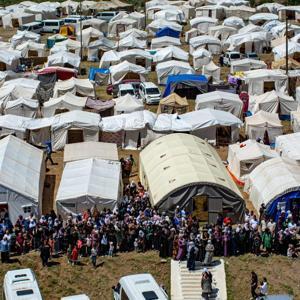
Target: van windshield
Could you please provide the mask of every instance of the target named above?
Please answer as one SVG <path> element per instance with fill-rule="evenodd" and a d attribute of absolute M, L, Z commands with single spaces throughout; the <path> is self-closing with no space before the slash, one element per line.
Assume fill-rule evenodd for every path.
<path fill-rule="evenodd" d="M 231 59 L 239 59 L 240 58 L 240 54 L 236 53 L 234 53 L 230 55 Z"/>
<path fill-rule="evenodd" d="M 147 88 L 146 90 L 148 95 L 159 94 L 160 93 L 158 89 L 159 88 Z"/>
<path fill-rule="evenodd" d="M 16 292 L 17 296 L 24 296 L 34 294 L 34 293 L 32 289 L 29 289 L 25 290 L 21 290 Z"/>
<path fill-rule="evenodd" d="M 127 94 L 134 95 L 134 90 L 122 90 L 120 94 L 122 95 L 120 96 L 123 96 Z"/>
<path fill-rule="evenodd" d="M 153 291 L 145 291 L 147 292 L 142 292 L 143 295 L 145 300 L 154 300 L 159 299 L 155 292 Z"/>

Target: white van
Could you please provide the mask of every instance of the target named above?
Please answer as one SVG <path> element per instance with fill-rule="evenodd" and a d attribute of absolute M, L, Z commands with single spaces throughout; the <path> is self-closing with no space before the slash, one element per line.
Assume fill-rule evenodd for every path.
<path fill-rule="evenodd" d="M 139 300 L 143 299 L 148 300 L 146 299 L 157 300 L 167 300 L 169 299 L 166 293 L 157 283 L 151 274 L 138 274 L 134 275 L 130 275 L 122 277 L 118 283 L 117 287 L 113 287 L 113 292 L 114 300 Z"/>
<path fill-rule="evenodd" d="M 90 299 L 87 295 L 83 294 L 79 294 L 81 295 L 76 295 L 64 297 L 61 298 L 61 300 L 90 300 Z"/>
<path fill-rule="evenodd" d="M 33 272 L 31 269 L 22 269 L 9 271 L 5 274 L 3 285 L 3 290 L 2 299 L 5 300 L 42 300 L 42 298 L 38 285 L 37 281 Z"/>
<path fill-rule="evenodd" d="M 39 34 L 41 33 L 43 29 L 43 25 L 42 22 L 33 22 L 25 24 L 20 27 L 20 31 L 28 31 L 33 32 Z"/>
<path fill-rule="evenodd" d="M 135 91 L 133 85 L 129 83 L 125 83 L 127 84 L 119 84 L 118 88 L 118 92 L 117 97 L 125 96 L 127 94 L 131 94 L 129 95 L 135 96 Z"/>
<path fill-rule="evenodd" d="M 225 52 L 225 53 L 223 61 L 224 65 L 229 66 L 227 67 L 231 66 L 231 62 L 234 61 L 236 61 L 241 59 L 241 53 L 239 52 L 232 51 L 228 52 Z"/>
<path fill-rule="evenodd" d="M 161 94 L 158 88 L 154 83 L 150 82 L 142 82 L 140 85 L 139 89 L 139 93 L 142 100 L 147 104 L 157 104 L 160 102 L 161 98 Z"/>
<path fill-rule="evenodd" d="M 62 20 L 45 20 L 41 23 L 43 23 L 43 32 L 54 33 L 59 33 L 60 29 L 60 27 L 64 25 L 64 21 Z"/>

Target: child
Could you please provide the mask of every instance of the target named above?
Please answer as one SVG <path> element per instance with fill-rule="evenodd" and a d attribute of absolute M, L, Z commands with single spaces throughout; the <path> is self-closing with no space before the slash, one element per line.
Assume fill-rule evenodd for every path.
<path fill-rule="evenodd" d="M 135 252 L 138 252 L 139 248 L 138 238 L 135 238 L 134 242 L 134 246 Z"/>
<path fill-rule="evenodd" d="M 113 257 L 114 251 L 114 245 L 112 241 L 110 241 L 109 244 L 109 254 L 108 255 L 112 257 Z"/>
<path fill-rule="evenodd" d="M 93 267 L 96 268 L 97 252 L 96 248 L 95 247 L 94 245 L 91 250 L 91 254 L 90 256 Z"/>

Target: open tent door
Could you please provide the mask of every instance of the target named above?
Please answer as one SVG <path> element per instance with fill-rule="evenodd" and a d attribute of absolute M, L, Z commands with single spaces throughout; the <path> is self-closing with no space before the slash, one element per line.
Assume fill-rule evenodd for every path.
<path fill-rule="evenodd" d="M 0 202 L 0 219 L 4 219 L 5 215 L 9 213 L 8 208 L 8 203 L 6 202 Z"/>
<path fill-rule="evenodd" d="M 192 198 L 193 204 L 193 211 L 192 215 L 196 217 L 201 221 L 203 221 L 207 222 L 208 220 L 208 199 L 207 195 L 197 195 Z"/>
<path fill-rule="evenodd" d="M 218 214 L 223 212 L 223 200 L 224 199 L 220 198 L 209 197 L 208 202 L 208 221 L 210 224 L 215 223 L 216 223 L 218 215 Z"/>

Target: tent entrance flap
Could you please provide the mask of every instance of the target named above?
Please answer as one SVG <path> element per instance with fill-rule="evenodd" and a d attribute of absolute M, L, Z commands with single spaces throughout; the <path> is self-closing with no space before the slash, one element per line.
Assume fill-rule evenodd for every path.
<path fill-rule="evenodd" d="M 67 138 L 67 142 L 68 144 L 75 143 L 84 142 L 83 131 L 82 129 L 69 129 L 68 132 Z"/>
<path fill-rule="evenodd" d="M 206 195 L 199 195 L 201 194 L 197 195 L 192 198 L 193 204 L 193 211 L 192 215 L 198 218 L 199 220 L 208 222 L 208 196 Z"/>
<path fill-rule="evenodd" d="M 222 198 L 214 197 L 209 197 L 208 202 L 208 220 L 210 224 L 212 223 L 216 223 L 218 216 L 218 214 L 223 212 L 223 200 Z"/>

